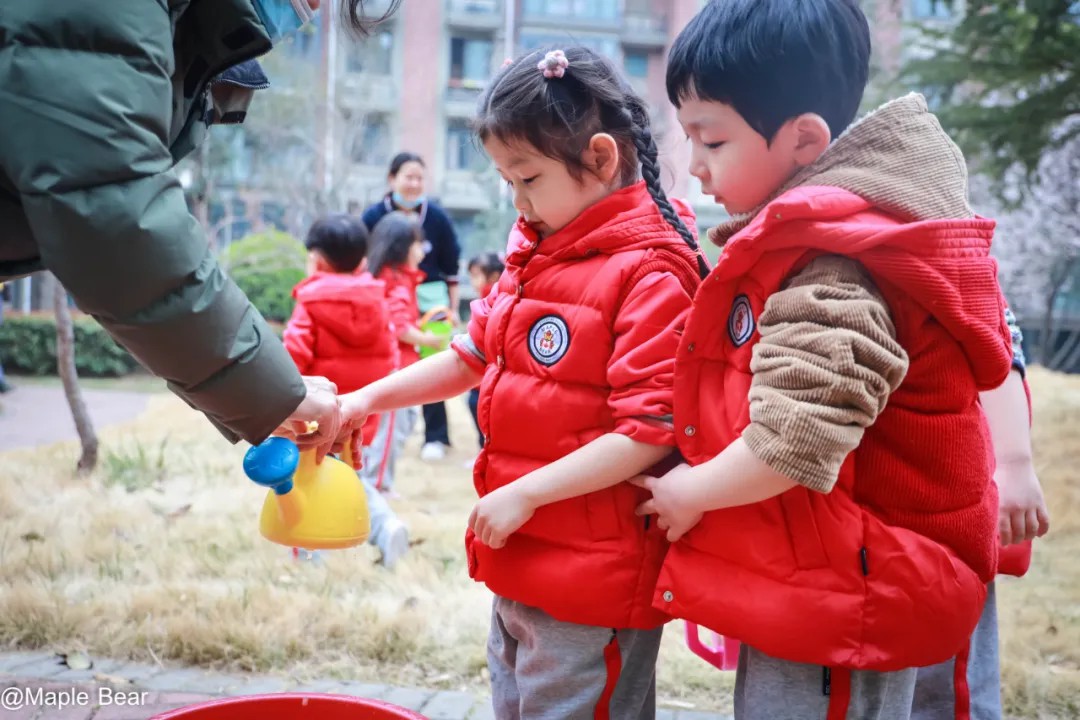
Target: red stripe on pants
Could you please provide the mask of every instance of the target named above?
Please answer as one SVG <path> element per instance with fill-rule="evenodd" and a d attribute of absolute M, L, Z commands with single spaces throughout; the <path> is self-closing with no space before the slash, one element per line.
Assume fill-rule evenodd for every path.
<path fill-rule="evenodd" d="M 389 413 L 386 441 L 384 445 L 383 454 L 380 460 L 379 469 L 377 474 L 376 489 L 381 490 L 383 486 L 384 477 L 387 467 L 389 458 L 391 454 L 394 437 L 394 427 L 396 412 L 391 410 Z"/>
<path fill-rule="evenodd" d="M 851 695 L 851 670 L 846 668 L 831 668 L 830 701 L 826 720 L 845 720 L 849 707 Z"/>
<path fill-rule="evenodd" d="M 970 720 L 970 689 L 967 676 L 970 648 L 969 643 L 954 660 L 954 684 L 955 716 L 956 720 Z"/>
<path fill-rule="evenodd" d="M 610 705 L 621 671 L 622 662 L 620 649 L 618 643 L 617 636 L 613 630 L 612 638 L 604 650 L 604 659 L 607 672 L 606 682 L 598 702 L 594 715 L 594 720 L 610 720 Z"/>

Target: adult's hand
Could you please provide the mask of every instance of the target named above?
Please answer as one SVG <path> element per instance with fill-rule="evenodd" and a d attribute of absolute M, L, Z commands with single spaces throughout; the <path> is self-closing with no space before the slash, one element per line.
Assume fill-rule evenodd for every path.
<path fill-rule="evenodd" d="M 342 422 L 341 407 L 335 384 L 322 377 L 303 377 L 307 392 L 304 399 L 282 426 L 286 434 L 294 437 L 301 450 L 316 449 L 316 461 L 320 463 L 330 449 L 330 444 L 337 439 Z M 316 423 L 317 427 L 313 432 L 309 432 L 309 423 Z"/>

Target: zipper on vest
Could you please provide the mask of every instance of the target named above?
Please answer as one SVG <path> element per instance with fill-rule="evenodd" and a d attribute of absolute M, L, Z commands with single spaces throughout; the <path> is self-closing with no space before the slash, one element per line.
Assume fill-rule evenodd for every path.
<path fill-rule="evenodd" d="M 862 574 L 867 577 L 869 573 L 868 562 L 868 551 L 866 547 L 862 547 L 859 552 Z"/>

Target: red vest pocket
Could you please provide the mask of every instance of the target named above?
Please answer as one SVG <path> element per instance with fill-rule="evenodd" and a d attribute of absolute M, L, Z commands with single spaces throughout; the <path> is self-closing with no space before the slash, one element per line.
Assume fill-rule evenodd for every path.
<path fill-rule="evenodd" d="M 829 566 L 828 560 L 811 504 L 810 490 L 800 487 L 784 492 L 778 499 L 781 505 L 796 565 L 800 569 L 817 569 Z"/>

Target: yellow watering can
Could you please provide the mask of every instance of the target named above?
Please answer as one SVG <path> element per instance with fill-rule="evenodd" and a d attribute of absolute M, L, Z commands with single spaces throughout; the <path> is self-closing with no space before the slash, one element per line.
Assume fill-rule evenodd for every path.
<path fill-rule="evenodd" d="M 314 451 L 300 452 L 295 443 L 284 437 L 272 437 L 247 451 L 243 463 L 245 474 L 257 484 L 270 488 L 264 503 L 260 519 L 260 531 L 265 538 L 282 545 L 313 550 L 346 548 L 364 543 L 370 532 L 370 520 L 364 489 L 348 458 L 344 462 L 328 456 L 317 466 Z"/>

